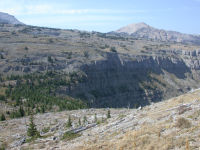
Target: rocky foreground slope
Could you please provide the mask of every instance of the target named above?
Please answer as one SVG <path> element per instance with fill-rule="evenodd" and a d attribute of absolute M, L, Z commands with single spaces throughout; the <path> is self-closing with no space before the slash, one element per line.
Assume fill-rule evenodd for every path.
<path fill-rule="evenodd" d="M 151 104 L 151 105 L 136 109 L 110 109 L 112 118 L 106 119 L 107 109 L 90 109 L 70 111 L 66 111 L 54 113 L 37 114 L 35 117 L 35 122 L 42 136 L 42 137 L 32 141 L 28 141 L 28 137 L 26 136 L 27 126 L 29 122 L 28 118 L 14 119 L 6 121 L 0 122 L 0 131 L 1 129 L 0 139 L 1 145 L 3 145 L 9 149 L 34 149 L 75 150 L 79 150 L 83 149 L 88 150 L 102 149 L 119 150 L 123 149 L 152 150 L 162 150 L 175 149 L 186 150 L 184 149 L 198 150 L 200 146 L 200 91 L 199 89 L 183 95 L 161 102 Z M 71 131 L 76 132 L 76 136 L 63 138 L 66 132 Z M 67 128 L 66 124 L 70 114 L 73 123 L 71 128 Z M 85 115 L 86 119 L 85 123 L 82 122 Z M 81 117 L 81 125 L 79 125 L 79 120 Z"/>

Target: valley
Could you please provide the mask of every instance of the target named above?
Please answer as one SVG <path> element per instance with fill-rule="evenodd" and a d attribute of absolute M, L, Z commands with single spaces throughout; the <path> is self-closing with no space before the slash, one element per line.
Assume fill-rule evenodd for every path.
<path fill-rule="evenodd" d="M 16 82 L 18 80 L 6 80 L 5 76 L 17 75 L 22 76 L 28 74 L 31 76 L 35 73 L 44 74 L 48 71 L 66 75 L 65 81 L 69 85 L 59 85 L 56 90 L 49 94 L 64 96 L 64 95 L 83 100 L 87 102 L 90 107 L 137 107 L 146 105 L 151 103 L 169 98 L 199 87 L 199 64 L 200 46 L 192 44 L 162 42 L 121 36 L 95 32 L 87 32 L 72 30 L 65 30 L 19 25 L 8 25 L 4 24 L 1 28 L 1 45 L 0 49 L 1 59 L 0 67 L 2 79 L 1 85 L 5 85 L 4 89 L 8 88 L 6 83 Z M 67 76 L 71 76 L 70 74 L 76 75 L 76 79 L 70 80 Z"/>

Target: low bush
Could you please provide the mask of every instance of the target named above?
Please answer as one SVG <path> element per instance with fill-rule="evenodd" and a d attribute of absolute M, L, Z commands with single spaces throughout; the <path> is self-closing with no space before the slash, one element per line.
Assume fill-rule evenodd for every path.
<path fill-rule="evenodd" d="M 72 131 L 69 131 L 65 133 L 64 134 L 62 139 L 65 140 L 69 140 L 67 141 L 72 140 L 80 136 L 81 136 L 81 134 L 70 132 Z"/>
<path fill-rule="evenodd" d="M 190 128 L 191 127 L 191 123 L 186 119 L 182 117 L 183 118 L 179 118 L 176 123 L 176 127 L 183 128 Z"/>

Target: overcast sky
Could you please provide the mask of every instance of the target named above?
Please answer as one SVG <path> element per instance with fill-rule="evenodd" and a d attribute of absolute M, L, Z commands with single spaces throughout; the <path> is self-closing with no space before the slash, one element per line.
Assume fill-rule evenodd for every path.
<path fill-rule="evenodd" d="M 33 25 L 51 27 L 61 28 L 66 29 L 76 29 L 92 31 L 109 32 L 117 29 L 128 24 L 140 22 L 144 22 L 156 28 L 179 31 L 185 33 L 200 34 L 200 0 L 97 0 L 30 0 L 0 0 L 0 12 L 5 12 L 14 15 L 17 19 L 26 24 Z"/>

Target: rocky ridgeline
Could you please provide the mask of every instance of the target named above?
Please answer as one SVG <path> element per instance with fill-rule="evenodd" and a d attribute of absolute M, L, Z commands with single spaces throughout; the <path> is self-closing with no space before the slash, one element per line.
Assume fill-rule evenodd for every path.
<path fill-rule="evenodd" d="M 193 50 L 189 51 L 187 50 L 183 50 L 179 49 L 181 50 L 158 50 L 158 52 L 156 53 L 161 54 L 168 54 L 168 53 L 180 55 L 184 55 L 193 57 L 200 56 L 200 49 Z"/>

